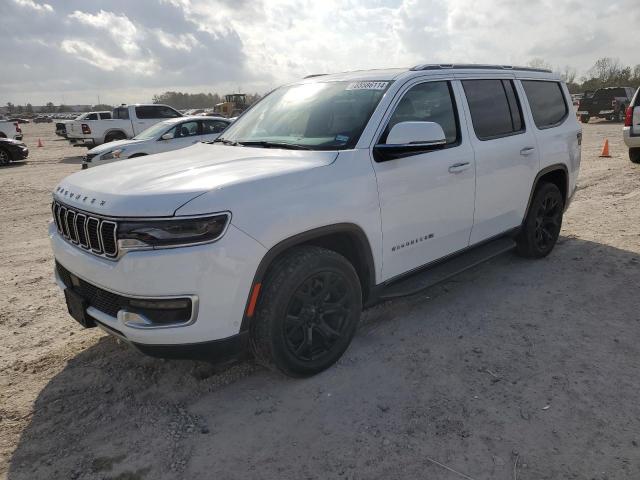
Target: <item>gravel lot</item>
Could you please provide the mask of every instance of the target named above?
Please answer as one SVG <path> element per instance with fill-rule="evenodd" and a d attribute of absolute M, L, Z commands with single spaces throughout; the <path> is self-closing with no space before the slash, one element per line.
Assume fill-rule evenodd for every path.
<path fill-rule="evenodd" d="M 337 366 L 311 379 L 290 380 L 246 361 L 224 369 L 193 362 L 164 361 L 145 357 L 95 329 L 83 331 L 66 313 L 63 296 L 52 281 L 53 260 L 46 235 L 51 190 L 61 178 L 79 169 L 84 148 L 75 148 L 53 134 L 54 124 L 23 126 L 31 154 L 28 162 L 0 169 L 0 426 L 0 477 L 11 479 L 161 479 L 185 478 L 344 479 L 398 478 L 443 479 L 640 479 L 640 165 L 630 164 L 623 144 L 620 124 L 601 122 L 585 125 L 580 189 L 566 216 L 559 246 L 546 260 L 526 261 L 509 253 L 418 295 L 387 303 L 367 311 L 354 342 Z M 613 159 L 597 158 L 604 138 L 609 137 Z M 45 147 L 35 148 L 39 137 Z"/>

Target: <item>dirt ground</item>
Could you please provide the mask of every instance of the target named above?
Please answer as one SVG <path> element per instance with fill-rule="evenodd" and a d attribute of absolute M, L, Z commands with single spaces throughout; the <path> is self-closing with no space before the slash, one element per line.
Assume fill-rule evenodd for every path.
<path fill-rule="evenodd" d="M 83 331 L 66 313 L 62 294 L 52 281 L 53 261 L 46 234 L 51 190 L 61 178 L 79 169 L 84 148 L 73 148 L 53 134 L 55 124 L 25 125 L 24 132 L 31 154 L 28 162 L 0 169 L 0 475 L 8 479 L 177 479 L 185 478 L 338 479 L 590 479 L 640 479 L 640 166 L 629 162 L 618 123 L 601 122 L 585 125 L 580 189 L 566 216 L 561 239 L 555 251 L 543 261 L 526 261 L 509 253 L 418 295 L 384 304 L 365 312 L 359 333 L 339 364 L 314 378 L 293 381 L 246 361 L 223 369 L 196 362 L 149 359 L 95 329 Z M 609 137 L 613 159 L 597 158 L 604 138 Z M 35 147 L 40 137 L 45 147 Z"/>

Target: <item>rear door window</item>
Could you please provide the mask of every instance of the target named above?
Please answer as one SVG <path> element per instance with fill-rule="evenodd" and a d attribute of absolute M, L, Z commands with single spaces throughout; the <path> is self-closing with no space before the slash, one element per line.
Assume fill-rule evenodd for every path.
<path fill-rule="evenodd" d="M 148 106 L 139 106 L 135 107 L 136 111 L 137 118 L 142 119 L 154 119 L 175 118 L 181 116 L 178 112 L 169 107 L 165 106 L 157 105 L 150 105 Z"/>
<path fill-rule="evenodd" d="M 129 118 L 129 112 L 127 107 L 120 107 L 113 110 L 113 118 L 116 119 L 128 120 Z"/>
<path fill-rule="evenodd" d="M 561 86 L 558 82 L 542 81 L 527 81 L 522 82 L 533 116 L 534 122 L 539 129 L 551 128 L 562 123 L 568 114 L 568 109 Z"/>
<path fill-rule="evenodd" d="M 512 80 L 487 79 L 467 80 L 462 81 L 472 119 L 472 123 L 477 137 L 481 140 L 491 140 L 520 133 L 525 130 L 524 122 L 520 105 Z"/>
<path fill-rule="evenodd" d="M 106 119 L 111 119 L 111 113 L 100 113 L 99 115 L 101 120 Z"/>

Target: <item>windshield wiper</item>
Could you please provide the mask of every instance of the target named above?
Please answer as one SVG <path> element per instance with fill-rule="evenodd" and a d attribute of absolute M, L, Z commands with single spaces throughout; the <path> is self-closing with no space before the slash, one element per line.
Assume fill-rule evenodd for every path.
<path fill-rule="evenodd" d="M 260 141 L 239 141 L 235 143 L 245 146 L 256 146 L 264 148 L 277 148 L 297 150 L 311 150 L 311 148 L 305 145 L 295 144 L 284 142 Z"/>

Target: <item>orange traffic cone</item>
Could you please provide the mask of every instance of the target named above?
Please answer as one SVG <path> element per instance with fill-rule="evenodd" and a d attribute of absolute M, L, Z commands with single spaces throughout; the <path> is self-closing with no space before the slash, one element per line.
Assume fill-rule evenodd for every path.
<path fill-rule="evenodd" d="M 40 138 L 39 137 L 37 147 L 43 147 L 43 144 Z"/>
<path fill-rule="evenodd" d="M 602 151 L 600 155 L 601 158 L 610 158 L 611 156 L 609 152 L 609 142 L 606 138 L 603 146 Z"/>

